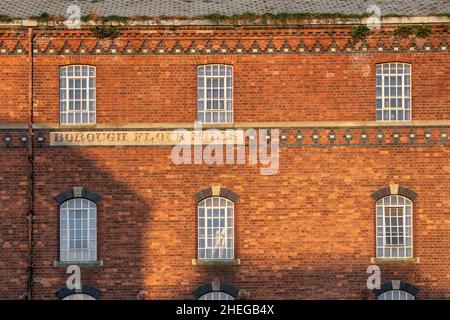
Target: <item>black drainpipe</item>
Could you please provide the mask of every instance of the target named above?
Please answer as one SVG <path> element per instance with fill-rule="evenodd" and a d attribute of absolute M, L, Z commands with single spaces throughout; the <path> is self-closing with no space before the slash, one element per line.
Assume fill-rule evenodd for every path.
<path fill-rule="evenodd" d="M 35 154 L 34 149 L 33 114 L 33 106 L 34 102 L 33 97 L 33 48 L 34 36 L 32 27 L 28 27 L 28 48 L 29 70 L 29 110 L 28 133 L 28 160 L 30 165 L 29 180 L 29 200 L 28 223 L 28 271 L 27 292 L 26 296 L 27 300 L 32 300 L 33 278 L 33 231 L 34 209 L 34 194 L 35 190 L 34 163 Z"/>

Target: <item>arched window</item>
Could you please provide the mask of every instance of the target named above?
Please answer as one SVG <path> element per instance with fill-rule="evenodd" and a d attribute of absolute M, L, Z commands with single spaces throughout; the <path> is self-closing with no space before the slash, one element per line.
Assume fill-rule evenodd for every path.
<path fill-rule="evenodd" d="M 215 291 L 217 292 L 211 292 L 204 294 L 198 298 L 200 299 L 198 300 L 235 300 L 233 296 L 227 293 L 219 291 Z"/>
<path fill-rule="evenodd" d="M 415 300 L 415 297 L 411 294 L 407 292 L 399 290 L 393 290 L 382 293 L 378 296 L 378 300 Z"/>
<path fill-rule="evenodd" d="M 211 197 L 199 202 L 198 207 L 198 259 L 234 259 L 234 203 L 226 198 L 218 197 Z"/>
<path fill-rule="evenodd" d="M 87 294 L 81 293 L 77 293 L 69 295 L 62 299 L 63 300 L 97 300 L 92 296 Z"/>
<path fill-rule="evenodd" d="M 95 67 L 83 65 L 71 65 L 60 67 L 60 124 L 94 124 L 96 121 L 96 110 L 95 75 L 96 77 Z"/>
<path fill-rule="evenodd" d="M 96 223 L 97 219 L 96 214 L 97 208 L 95 203 L 89 200 L 81 198 L 74 198 L 63 202 L 60 206 L 60 261 L 97 261 L 97 230 Z"/>
<path fill-rule="evenodd" d="M 198 66 L 198 121 L 201 121 L 205 123 L 233 123 L 233 67 L 228 65 L 212 64 L 210 65 Z"/>
<path fill-rule="evenodd" d="M 376 65 L 376 117 L 377 121 L 400 121 L 411 120 L 411 65 L 406 63 L 384 63 Z"/>
<path fill-rule="evenodd" d="M 374 294 L 376 295 L 378 300 L 414 300 L 420 289 L 409 283 L 399 280 L 391 280 L 393 281 L 386 282 L 382 284 L 377 288 L 373 289 Z"/>
<path fill-rule="evenodd" d="M 100 299 L 101 295 L 101 291 L 95 288 L 85 284 L 84 283 L 80 289 L 76 289 L 74 288 L 70 289 L 66 286 L 67 287 L 62 288 L 56 292 L 56 296 L 61 300 L 96 300 Z"/>
<path fill-rule="evenodd" d="M 377 201 L 376 206 L 376 250 L 378 258 L 413 258 L 413 228 L 412 214 L 413 208 L 412 201 L 405 197 L 397 195 L 391 195 L 382 198 Z"/>

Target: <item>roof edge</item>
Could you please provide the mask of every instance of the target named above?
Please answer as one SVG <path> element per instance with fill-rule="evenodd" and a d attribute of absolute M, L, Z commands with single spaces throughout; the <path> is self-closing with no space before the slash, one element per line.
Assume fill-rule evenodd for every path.
<path fill-rule="evenodd" d="M 181 17 L 175 18 L 167 18 L 163 17 L 142 19 L 121 17 L 105 17 L 105 19 L 80 21 L 80 27 L 84 27 L 104 25 L 131 27 L 148 26 L 252 26 L 303 25 L 355 25 L 371 23 L 368 17 L 348 18 L 337 16 L 339 17 L 312 18 L 284 19 L 262 20 L 258 18 L 252 19 L 234 19 L 225 17 L 215 19 L 201 18 L 185 18 Z M 380 23 L 389 25 L 408 24 L 443 24 L 450 23 L 450 12 L 449 14 L 422 16 L 387 16 L 380 19 Z M 24 19 L 6 18 L 0 19 L 0 26 L 13 27 L 18 27 L 22 26 L 27 27 L 31 26 L 48 27 L 65 27 L 65 22 L 64 18 L 52 18 L 44 19 L 37 17 Z"/>

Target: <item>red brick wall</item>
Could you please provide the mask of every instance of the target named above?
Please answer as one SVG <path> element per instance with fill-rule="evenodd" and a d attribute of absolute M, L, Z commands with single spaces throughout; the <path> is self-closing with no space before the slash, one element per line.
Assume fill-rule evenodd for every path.
<path fill-rule="evenodd" d="M 28 100 L 29 94 L 28 90 L 29 86 L 28 78 L 28 60 L 27 56 L 0 56 L 0 104 L 1 108 L 0 117 L 0 123 L 27 123 L 29 116 L 29 105 Z"/>
<path fill-rule="evenodd" d="M 450 56 L 446 53 L 399 53 L 395 54 L 379 53 L 353 55 L 344 53 L 340 54 L 297 54 L 221 55 L 198 56 L 194 55 L 172 56 L 161 55 L 143 56 L 86 57 L 72 56 L 40 56 L 35 59 L 35 121 L 46 123 L 59 123 L 58 106 L 59 100 L 58 83 L 59 67 L 68 64 L 87 64 L 97 66 L 97 123 L 166 122 L 192 122 L 196 119 L 197 101 L 197 65 L 210 63 L 223 63 L 234 65 L 234 121 L 239 122 L 268 121 L 333 121 L 342 120 L 375 121 L 375 67 L 377 63 L 396 61 L 412 63 L 413 107 L 413 120 L 437 120 L 450 119 L 450 95 L 450 74 L 446 68 L 450 63 Z"/>
<path fill-rule="evenodd" d="M 226 63 L 234 66 L 234 97 L 235 121 L 268 121 L 375 120 L 375 67 L 377 63 L 397 61 L 412 63 L 413 120 L 435 120 L 450 119 L 449 104 L 450 74 L 445 67 L 449 64 L 448 48 L 442 53 L 442 41 L 450 42 L 449 29 L 438 27 L 429 39 L 399 39 L 399 52 L 393 52 L 394 40 L 388 33 L 376 33 L 367 39 L 370 52 L 363 52 L 357 45 L 354 52 L 345 51 L 350 39 L 347 29 L 251 29 L 238 31 L 218 28 L 212 29 L 148 30 L 123 31 L 120 39 L 99 41 L 86 31 L 36 31 L 34 67 L 34 80 L 35 122 L 58 123 L 58 78 L 60 66 L 70 64 L 89 64 L 97 67 L 97 123 L 163 122 L 192 122 L 196 117 L 197 100 L 196 66 L 208 63 Z M 7 122 L 25 120 L 28 92 L 28 70 L 26 52 L 28 45 L 25 32 L 0 31 L 0 39 L 10 52 L 14 52 L 18 40 L 24 52 L 15 56 L 0 54 L 2 70 L 0 103 L 7 108 L 0 121 Z M 137 54 L 127 55 L 122 53 L 129 46 L 139 52 L 145 40 L 153 52 L 163 42 L 166 54 Z M 83 43 L 90 53 L 96 45 L 102 48 L 103 54 L 63 54 L 66 47 L 75 53 Z M 209 44 L 214 54 L 191 54 L 189 48 L 194 44 L 199 52 Z M 221 45 L 225 43 L 228 51 L 236 52 L 239 43 L 243 46 L 244 54 L 220 54 Z M 303 43 L 306 52 L 298 53 L 280 53 L 287 42 L 293 52 Z M 110 54 L 110 47 L 117 46 L 116 54 Z M 329 51 L 334 41 L 337 47 L 336 52 Z M 174 53 L 177 42 L 182 54 Z M 267 53 L 270 45 L 274 46 L 275 53 Z M 252 49 L 256 42 L 259 52 L 255 54 Z M 321 47 L 319 52 L 315 51 L 318 43 Z M 385 48 L 383 52 L 378 51 L 380 45 Z M 413 42 L 416 49 L 410 52 Z M 49 48 L 55 50 L 53 54 L 48 52 Z"/>
<path fill-rule="evenodd" d="M 258 166 L 241 165 L 225 166 L 187 165 L 175 166 L 170 161 L 170 147 L 80 148 L 50 148 L 46 131 L 44 148 L 36 148 L 35 169 L 34 272 L 34 299 L 54 299 L 56 291 L 65 286 L 67 275 L 64 268 L 53 268 L 53 262 L 58 259 L 58 205 L 53 197 L 73 186 L 80 186 L 96 192 L 104 197 L 98 206 L 98 257 L 105 262 L 102 268 L 82 268 L 82 281 L 102 291 L 104 298 L 134 299 L 140 290 L 147 289 L 151 298 L 192 298 L 191 293 L 199 286 L 217 279 L 248 291 L 253 299 L 374 298 L 366 287 L 366 270 L 375 254 L 375 203 L 370 194 L 394 182 L 414 190 L 419 195 L 414 203 L 414 256 L 420 258 L 420 264 L 381 264 L 383 282 L 402 279 L 420 288 L 419 298 L 450 298 L 450 268 L 446 253 L 450 246 L 450 227 L 447 216 L 450 210 L 448 144 L 407 144 L 406 129 L 402 133 L 402 144 L 361 146 L 282 147 L 280 157 L 280 173 L 273 176 L 261 176 Z M 375 120 L 375 65 L 382 62 L 399 61 L 411 63 L 413 72 L 413 120 L 450 120 L 450 80 L 448 52 L 405 52 L 408 43 L 402 41 L 402 52 L 230 54 L 70 55 L 37 54 L 34 59 L 34 119 L 37 124 L 58 123 L 58 66 L 69 64 L 89 64 L 97 67 L 97 124 L 145 122 L 193 122 L 196 117 L 196 65 L 208 63 L 225 63 L 234 65 L 234 118 L 235 122 L 264 121 Z M 26 174 L 29 167 L 25 148 L 6 148 L 3 138 L 15 131 L 7 128 L 0 133 L 0 287 L 0 298 L 17 298 L 26 291 L 28 183 Z M 236 257 L 243 260 L 240 266 L 217 267 L 193 266 L 191 260 L 196 258 L 196 205 L 192 195 L 213 185 L 220 185 L 236 192 L 241 198 L 236 204 Z M 28 68 L 26 54 L 0 56 L 0 124 L 28 121 Z M 81 40 L 65 36 L 40 34 L 37 45 L 44 51 L 51 40 L 60 50 L 66 39 L 75 51 Z M 242 39 L 246 51 L 260 34 L 221 37 L 235 44 Z M 317 39 L 323 40 L 325 49 L 331 44 L 331 37 L 309 33 L 305 43 L 311 49 Z M 272 31 L 275 45 L 279 48 L 284 44 L 283 32 L 266 29 L 265 47 Z M 289 30 L 289 38 L 294 48 L 302 38 Z M 27 135 L 24 130 L 13 135 L 13 146 L 19 147 L 19 136 Z M 334 35 L 342 52 L 348 38 Z M 431 38 L 434 48 L 438 48 L 441 38 Z M 10 39 L 5 42 L 12 53 L 15 42 Z M 439 128 L 433 131 L 433 141 L 438 141 Z M 156 47 L 158 41 L 142 31 Z M 118 44 L 122 49 L 127 39 L 119 39 Z M 379 38 L 371 40 L 370 45 L 376 47 Z M 103 40 L 102 45 L 107 48 L 111 41 Z M 167 38 L 178 36 L 168 31 Z M 373 142 L 375 129 L 370 129 Z M 421 135 L 429 128 L 420 128 Z M 328 139 L 322 134 L 321 143 Z M 337 133 L 341 141 L 343 132 Z"/>
<path fill-rule="evenodd" d="M 191 298 L 191 291 L 215 278 L 250 292 L 250 299 L 373 298 L 366 288 L 366 270 L 375 254 L 375 203 L 370 194 L 394 181 L 419 193 L 414 205 L 414 256 L 420 258 L 420 264 L 381 265 L 383 282 L 398 279 L 412 283 L 421 289 L 417 298 L 450 298 L 449 262 L 445 253 L 450 247 L 448 216 L 450 206 L 448 186 L 450 182 L 449 151 L 447 147 L 403 147 L 377 148 L 349 147 L 297 148 L 281 149 L 280 174 L 272 176 L 260 176 L 258 166 L 221 166 L 171 165 L 169 148 L 144 148 L 42 149 L 37 154 L 37 201 L 35 227 L 35 298 L 54 298 L 54 292 L 63 287 L 66 279 L 65 269 L 56 269 L 51 265 L 58 257 L 58 218 L 57 203 L 51 198 L 72 186 L 82 186 L 100 194 L 103 198 L 98 207 L 98 257 L 105 262 L 100 269 L 82 269 L 82 281 L 101 290 L 104 298 L 119 298 L 134 299 L 140 289 L 147 289 L 151 299 L 172 298 Z M 235 207 L 236 258 L 242 258 L 241 266 L 216 267 L 193 266 L 190 261 L 196 258 L 196 204 L 192 195 L 213 185 L 225 186 L 241 196 Z"/>
<path fill-rule="evenodd" d="M 28 177 L 29 165 L 26 151 L 22 150 L 7 150 L 3 148 L 0 151 L 0 222 L 0 283 L 1 287 L 0 294 L 0 298 L 5 299 L 20 299 L 22 295 L 26 293 L 27 285 L 28 249 L 27 238 L 28 222 L 27 217 L 29 209 L 29 182 Z"/>

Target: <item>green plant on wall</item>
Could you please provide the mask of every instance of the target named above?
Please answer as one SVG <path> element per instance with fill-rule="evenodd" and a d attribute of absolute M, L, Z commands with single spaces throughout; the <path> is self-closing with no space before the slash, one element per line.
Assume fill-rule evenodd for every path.
<path fill-rule="evenodd" d="M 51 15 L 49 13 L 45 12 L 42 13 L 38 16 L 33 16 L 29 18 L 32 19 L 39 21 L 37 22 L 46 22 L 50 20 Z"/>
<path fill-rule="evenodd" d="M 402 38 L 406 38 L 414 34 L 414 28 L 415 27 L 406 25 L 404 26 L 400 26 L 396 28 L 393 32 L 393 35 L 396 37 Z"/>
<path fill-rule="evenodd" d="M 432 30 L 430 26 L 426 25 L 401 25 L 403 26 L 398 26 L 393 32 L 394 37 L 403 38 L 407 38 L 411 36 L 416 36 L 420 38 L 425 38 L 429 36 L 431 34 Z"/>
<path fill-rule="evenodd" d="M 355 44 L 359 42 L 364 41 L 366 38 L 370 33 L 370 29 L 365 25 L 357 25 L 359 26 L 354 26 L 351 30 L 350 34 L 352 38 L 352 43 Z"/>
<path fill-rule="evenodd" d="M 117 38 L 120 34 L 120 32 L 116 27 L 112 26 L 98 26 L 94 28 L 93 27 L 92 31 L 97 38 L 102 39 L 108 38 L 112 39 Z"/>
<path fill-rule="evenodd" d="M 290 12 L 270 13 L 258 14 L 247 12 L 246 13 L 230 15 L 230 16 L 217 13 L 206 15 L 199 17 L 202 19 L 208 20 L 214 24 L 218 24 L 231 23 L 235 24 L 242 22 L 256 24 L 260 23 L 263 24 L 270 24 L 303 23 L 303 22 L 314 19 L 327 19 L 331 21 L 341 20 L 342 21 L 346 21 L 349 19 L 361 19 L 367 16 L 366 14 L 361 15 L 353 14 L 331 13 L 320 13 L 298 12 Z"/>
<path fill-rule="evenodd" d="M 210 21 L 215 24 L 219 24 L 227 18 L 228 18 L 227 16 L 220 14 L 211 14 L 207 15 L 204 15 L 203 18 Z"/>
<path fill-rule="evenodd" d="M 10 19 L 12 18 L 6 15 L 0 14 L 0 21 L 6 21 L 4 22 L 8 21 L 12 20 Z"/>
<path fill-rule="evenodd" d="M 130 20 L 128 19 L 130 18 L 121 16 L 114 15 L 110 15 L 112 16 L 107 16 L 101 17 L 101 20 L 103 23 L 114 22 L 122 23 L 126 23 Z"/>
<path fill-rule="evenodd" d="M 432 31 L 432 30 L 431 26 L 427 25 L 419 25 L 421 26 L 417 26 L 415 31 L 415 35 L 420 38 L 425 38 L 429 37 Z"/>

